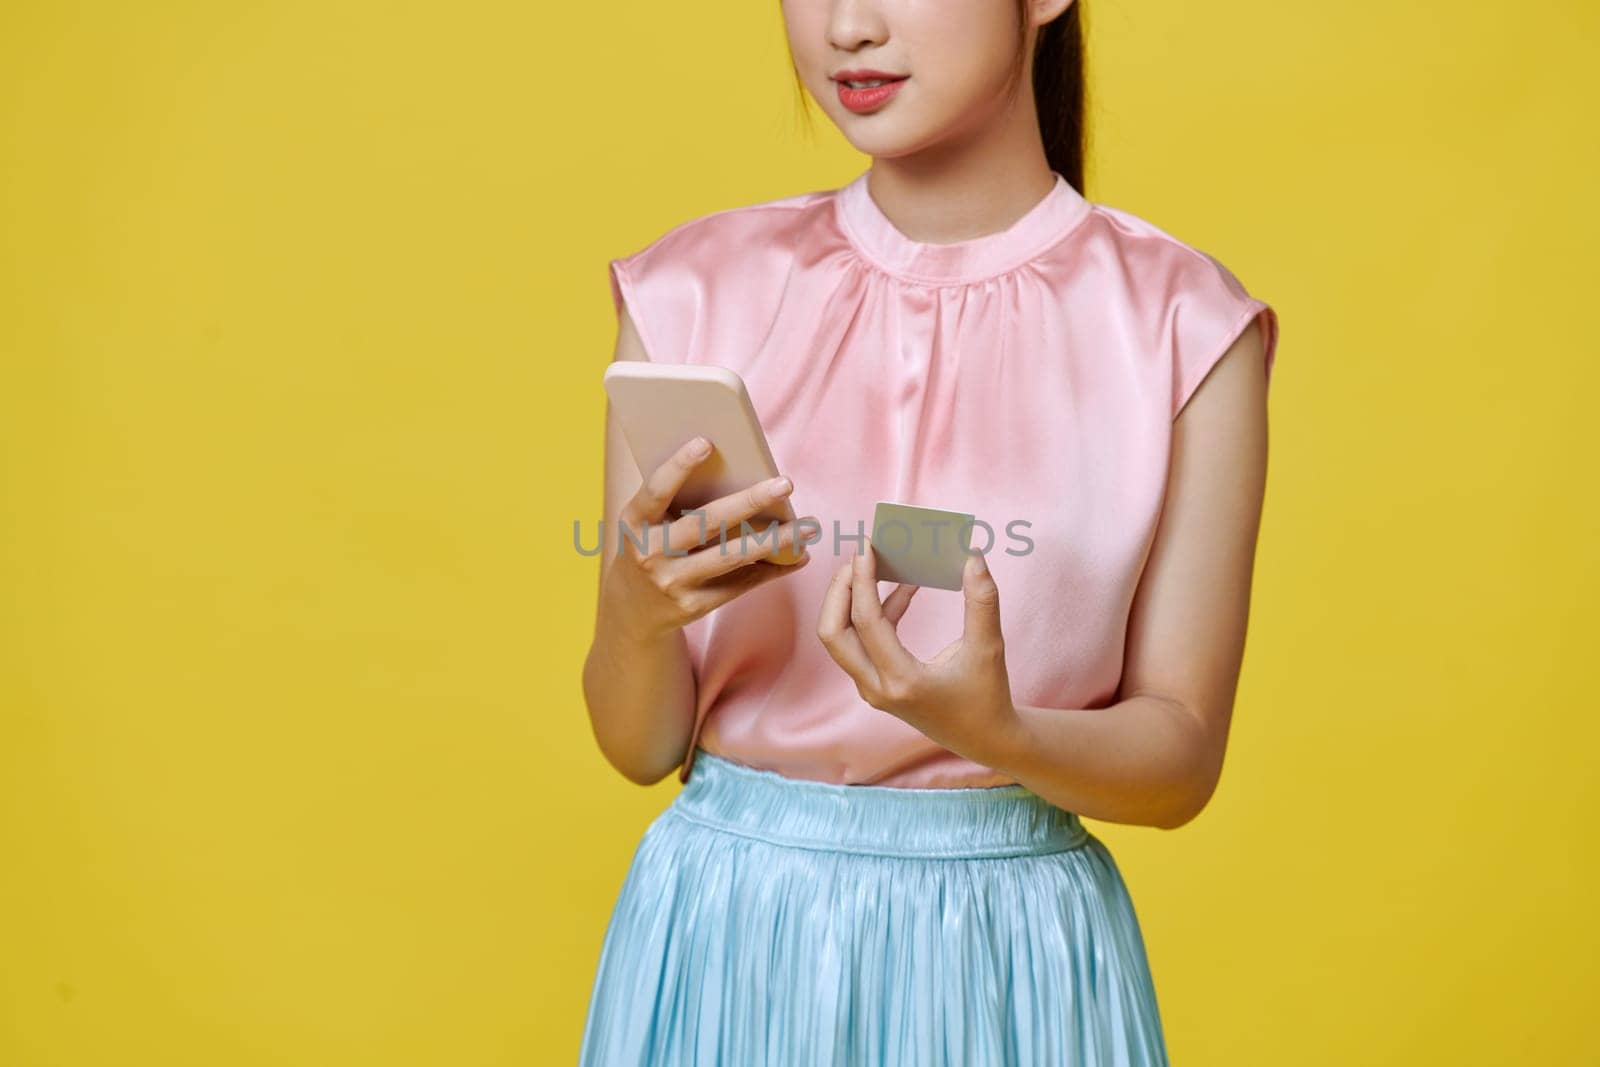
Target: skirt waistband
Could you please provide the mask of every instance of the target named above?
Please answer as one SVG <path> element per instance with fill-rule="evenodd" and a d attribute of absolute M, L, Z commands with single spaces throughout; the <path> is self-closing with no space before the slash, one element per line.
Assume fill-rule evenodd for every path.
<path fill-rule="evenodd" d="M 982 858 L 1048 854 L 1080 847 L 1091 837 L 1076 814 L 1057 807 L 1021 785 L 949 789 L 917 789 L 863 785 L 846 785 L 789 778 L 772 771 L 744 766 L 697 747 L 690 778 L 669 809 L 680 816 L 720 830 L 781 845 L 830 851 L 922 858 Z"/>

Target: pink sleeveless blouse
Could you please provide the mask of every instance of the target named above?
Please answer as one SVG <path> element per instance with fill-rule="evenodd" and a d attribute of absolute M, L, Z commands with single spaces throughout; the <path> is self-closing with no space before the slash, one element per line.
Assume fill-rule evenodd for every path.
<path fill-rule="evenodd" d="M 951 244 L 919 243 L 898 230 L 871 198 L 865 172 L 845 186 L 712 213 L 676 226 L 638 252 L 609 262 L 613 301 L 630 312 L 650 361 L 722 365 L 743 377 L 782 472 L 794 479 L 793 506 L 822 526 L 810 564 L 731 601 L 685 628 L 698 689 L 694 735 L 679 780 L 688 780 L 696 745 L 732 761 L 806 780 L 916 788 L 1010 785 L 1012 779 L 942 748 L 905 722 L 866 703 L 815 635 L 822 598 L 834 568 L 864 547 L 879 499 L 970 512 L 982 523 L 972 534 L 998 584 L 1013 697 L 1020 703 L 1056 708 L 1101 708 L 1117 702 L 1129 613 L 1163 504 L 1173 422 L 1207 373 L 1252 320 L 1262 320 L 1269 381 L 1278 334 L 1276 314 L 1217 261 L 1129 213 L 1087 201 L 1059 174 L 1052 191 L 1006 230 Z M 962 634 L 962 594 L 922 588 L 897 628 L 907 650 L 925 660 Z"/>

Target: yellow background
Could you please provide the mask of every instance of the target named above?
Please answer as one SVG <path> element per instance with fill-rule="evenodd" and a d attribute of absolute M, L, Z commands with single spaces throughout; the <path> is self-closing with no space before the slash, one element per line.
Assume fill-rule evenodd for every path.
<path fill-rule="evenodd" d="M 486 1065 L 572 1062 L 605 923 L 638 836 L 678 787 L 635 788 L 608 769 L 591 740 L 579 684 L 592 621 L 595 562 L 572 551 L 572 523 L 601 509 L 602 372 L 615 335 L 604 264 L 703 212 L 844 183 L 866 166 L 822 116 L 803 132 L 775 3 L 10 2 L 0 7 L 0 1064 L 10 1065 Z M 1090 9 L 1095 131 L 1090 198 L 1132 211 L 1215 255 L 1282 314 L 1270 471 L 1249 645 L 1225 777 L 1210 808 L 1178 833 L 1091 823 L 1117 855 L 1138 905 L 1177 1064 L 1596 1063 L 1596 743 L 1595 276 L 1599 17 L 1589 3 L 1097 3 Z"/>

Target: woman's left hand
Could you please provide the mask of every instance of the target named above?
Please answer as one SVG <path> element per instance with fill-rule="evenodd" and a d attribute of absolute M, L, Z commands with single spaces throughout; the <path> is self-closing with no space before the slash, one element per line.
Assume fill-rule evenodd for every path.
<path fill-rule="evenodd" d="M 963 571 L 964 633 L 926 663 L 913 656 L 900 641 L 896 628 L 918 586 L 901 584 L 883 602 L 878 598 L 874 549 L 869 543 L 864 551 L 836 569 L 824 599 L 816 633 L 833 659 L 852 677 L 862 698 L 874 707 L 896 715 L 948 750 L 981 763 L 998 742 L 1022 726 L 1012 698 L 1001 630 L 998 588 L 981 554 L 971 553 Z"/>

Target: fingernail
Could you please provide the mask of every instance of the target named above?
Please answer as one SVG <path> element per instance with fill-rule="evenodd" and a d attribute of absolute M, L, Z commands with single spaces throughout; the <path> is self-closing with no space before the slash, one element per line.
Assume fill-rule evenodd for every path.
<path fill-rule="evenodd" d="M 792 488 L 792 481 L 787 477 L 781 476 L 772 480 L 768 483 L 771 490 L 775 493 L 781 494 L 789 492 Z"/>
<path fill-rule="evenodd" d="M 710 448 L 710 442 L 704 437 L 696 437 L 691 447 L 692 454 L 698 456 L 702 456 L 709 452 Z"/>

